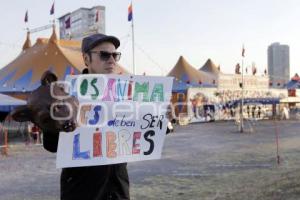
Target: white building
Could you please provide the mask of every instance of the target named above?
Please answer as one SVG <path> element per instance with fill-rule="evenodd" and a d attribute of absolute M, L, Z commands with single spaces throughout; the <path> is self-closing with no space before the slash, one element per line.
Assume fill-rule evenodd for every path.
<path fill-rule="evenodd" d="M 289 52 L 289 46 L 287 45 L 282 45 L 279 43 L 272 43 L 268 48 L 268 73 L 270 77 L 270 83 L 271 87 L 284 87 L 286 84 L 290 79 L 290 73 Z"/>
<path fill-rule="evenodd" d="M 105 7 L 103 6 L 94 6 L 96 7 L 88 8 L 80 8 L 70 13 L 68 13 L 59 18 L 59 22 L 60 36 L 61 39 L 65 39 L 80 40 L 84 37 L 91 34 L 98 33 L 105 33 Z"/>

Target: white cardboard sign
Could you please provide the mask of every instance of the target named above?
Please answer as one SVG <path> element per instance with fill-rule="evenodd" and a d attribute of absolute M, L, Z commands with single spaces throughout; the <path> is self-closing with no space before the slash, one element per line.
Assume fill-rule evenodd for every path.
<path fill-rule="evenodd" d="M 70 90 L 72 94 L 78 98 L 80 105 L 78 109 L 77 121 L 79 126 L 75 131 L 66 133 L 61 131 L 59 139 L 56 164 L 58 168 L 85 166 L 103 165 L 144 160 L 160 159 L 166 133 L 168 119 L 166 117 L 166 112 L 170 102 L 172 86 L 172 77 L 160 77 L 117 75 L 108 75 L 92 74 L 87 75 L 70 76 L 66 79 L 71 85 Z"/>

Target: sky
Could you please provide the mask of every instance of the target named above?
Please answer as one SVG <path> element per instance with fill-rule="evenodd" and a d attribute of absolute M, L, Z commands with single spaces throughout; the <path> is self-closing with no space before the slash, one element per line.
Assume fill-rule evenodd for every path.
<path fill-rule="evenodd" d="M 210 58 L 216 65 L 220 65 L 221 71 L 228 73 L 234 73 L 235 64 L 242 61 L 241 53 L 243 44 L 245 47 L 244 67 L 251 66 L 254 62 L 260 75 L 267 67 L 267 47 L 274 42 L 290 45 L 290 75 L 292 76 L 299 71 L 300 61 L 300 28 L 299 24 L 300 16 L 300 0 L 294 0 L 175 0 L 133 0 L 134 35 L 135 39 L 135 61 L 137 74 L 158 75 L 166 75 L 175 65 L 181 55 L 193 66 L 198 69 Z M 53 18 L 49 12 L 54 0 L 2 0 L 0 5 L 0 20 L 1 31 L 0 44 L 0 69 L 6 65 L 19 55 L 26 36 L 24 18 L 27 8 L 29 15 L 29 28 L 35 28 L 49 24 Z M 55 0 L 55 16 L 58 17 L 82 7 L 89 8 L 98 5 L 106 6 L 106 34 L 117 36 L 122 41 L 119 49 L 122 53 L 120 64 L 132 72 L 132 54 L 131 23 L 127 21 L 127 10 L 131 0 Z M 51 29 L 30 35 L 33 44 L 40 37 L 50 37 Z"/>

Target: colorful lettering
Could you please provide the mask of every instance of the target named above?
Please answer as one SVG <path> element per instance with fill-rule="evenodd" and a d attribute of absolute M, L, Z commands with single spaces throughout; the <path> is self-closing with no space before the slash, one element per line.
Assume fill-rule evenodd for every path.
<path fill-rule="evenodd" d="M 112 100 L 116 100 L 116 90 L 115 92 L 116 87 L 114 87 L 115 85 L 115 79 L 109 79 L 107 83 L 106 90 L 105 88 L 104 94 L 102 100 L 105 101 L 112 101 L 111 96 L 111 94 L 114 99 Z"/>
<path fill-rule="evenodd" d="M 148 137 L 156 135 L 154 134 L 156 133 L 152 130 L 150 130 L 148 131 L 144 134 L 144 139 L 151 144 L 150 145 L 150 146 L 148 151 L 144 152 L 144 155 L 149 155 L 153 152 L 154 148 L 154 141 Z"/>
<path fill-rule="evenodd" d="M 163 84 L 155 84 L 153 90 L 152 89 L 152 94 L 150 100 L 152 102 L 156 101 L 160 101 L 163 102 L 164 100 Z"/>
<path fill-rule="evenodd" d="M 94 89 L 95 91 L 95 94 L 91 94 L 92 100 L 98 99 L 97 98 L 99 94 L 99 91 L 97 87 L 95 85 L 97 82 L 97 78 L 95 78 L 91 81 L 91 85 Z"/>
<path fill-rule="evenodd" d="M 100 118 L 99 112 L 101 111 L 102 107 L 99 105 L 98 105 L 94 107 L 94 119 L 89 120 L 89 124 L 92 125 L 94 125 L 98 123 Z"/>
<path fill-rule="evenodd" d="M 80 134 L 76 134 L 74 137 L 73 144 L 73 160 L 88 159 L 90 159 L 90 151 L 81 152 L 80 149 Z"/>
<path fill-rule="evenodd" d="M 123 81 L 123 84 L 121 83 L 120 79 L 118 79 L 117 88 L 118 98 L 119 102 L 120 100 L 124 100 L 126 85 L 127 87 L 127 81 Z M 123 85 L 123 87 L 121 86 Z"/>
<path fill-rule="evenodd" d="M 82 96 L 86 95 L 88 88 L 88 83 L 87 79 L 85 79 L 81 82 L 80 87 L 80 93 Z"/>
<path fill-rule="evenodd" d="M 84 105 L 81 107 L 80 114 L 80 120 L 81 124 L 86 125 L 87 123 L 86 113 L 90 111 L 91 109 L 91 105 Z"/>
<path fill-rule="evenodd" d="M 93 157 L 102 157 L 102 144 L 101 146 L 102 142 L 102 136 L 100 132 L 96 132 L 95 134 L 94 132 L 93 139 Z"/>
<path fill-rule="evenodd" d="M 140 94 L 142 94 L 143 98 L 142 99 L 143 102 L 147 102 L 149 101 L 148 96 L 149 84 L 150 83 L 146 82 L 142 84 L 139 84 L 137 81 L 135 84 L 135 88 L 133 100 L 136 101 L 140 100 L 139 99 Z"/>
<path fill-rule="evenodd" d="M 132 100 L 132 85 L 133 81 L 129 81 L 128 89 L 127 98 L 128 100 Z"/>
<path fill-rule="evenodd" d="M 140 144 L 136 143 L 138 142 L 139 139 L 140 141 L 141 136 L 141 132 L 134 132 L 133 137 L 132 153 L 133 154 L 140 154 Z"/>
<path fill-rule="evenodd" d="M 115 158 L 117 155 L 116 150 L 117 146 L 116 141 L 116 136 L 114 132 L 107 132 L 106 136 L 106 140 L 107 156 L 109 158 Z"/>
<path fill-rule="evenodd" d="M 128 143 L 128 142 L 130 138 L 130 133 L 126 130 L 121 130 L 119 133 L 119 155 L 130 155 L 130 149 Z"/>

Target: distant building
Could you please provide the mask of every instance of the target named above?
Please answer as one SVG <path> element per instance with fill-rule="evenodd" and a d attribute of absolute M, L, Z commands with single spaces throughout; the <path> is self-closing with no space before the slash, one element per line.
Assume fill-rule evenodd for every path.
<path fill-rule="evenodd" d="M 87 35 L 89 35 L 95 33 L 105 33 L 105 7 L 103 6 L 94 6 L 96 7 L 88 8 L 80 8 L 70 13 L 68 13 L 59 18 L 60 39 L 65 39 L 80 40 Z"/>
<path fill-rule="evenodd" d="M 288 82 L 289 82 L 290 76 L 290 72 L 289 51 L 289 46 L 287 45 L 283 45 L 279 43 L 272 43 L 268 48 L 268 73 L 270 77 L 270 86 L 273 87 L 285 87 Z"/>

